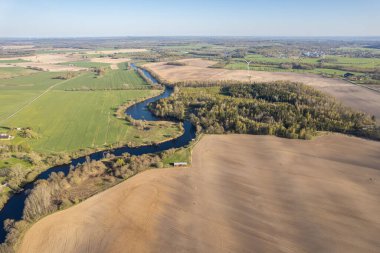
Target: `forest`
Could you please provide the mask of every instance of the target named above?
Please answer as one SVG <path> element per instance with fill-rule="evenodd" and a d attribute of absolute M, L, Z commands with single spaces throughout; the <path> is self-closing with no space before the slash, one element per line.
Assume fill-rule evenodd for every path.
<path fill-rule="evenodd" d="M 200 130 L 206 133 L 220 134 L 225 133 L 237 133 L 271 135 L 296 139 L 310 139 L 321 131 L 335 132 L 376 139 L 380 139 L 379 130 L 376 126 L 374 118 L 364 113 L 358 112 L 344 106 L 333 98 L 308 86 L 299 83 L 285 82 L 274 82 L 272 83 L 238 84 L 205 88 L 175 88 L 174 94 L 170 97 L 151 104 L 150 108 L 156 115 L 161 117 L 176 118 L 181 120 L 188 118 Z"/>

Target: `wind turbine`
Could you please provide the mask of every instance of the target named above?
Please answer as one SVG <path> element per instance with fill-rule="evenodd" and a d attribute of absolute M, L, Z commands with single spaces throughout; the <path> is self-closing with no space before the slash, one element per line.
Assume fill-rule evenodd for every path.
<path fill-rule="evenodd" d="M 252 61 L 247 61 L 245 58 L 244 60 L 247 64 L 247 68 L 249 81 L 250 83 L 251 81 L 250 66 L 250 65 Z"/>

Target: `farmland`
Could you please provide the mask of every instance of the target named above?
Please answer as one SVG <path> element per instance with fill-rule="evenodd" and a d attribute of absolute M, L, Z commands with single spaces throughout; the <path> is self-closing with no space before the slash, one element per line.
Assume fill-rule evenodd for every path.
<path fill-rule="evenodd" d="M 170 136 L 175 136 L 178 130 L 177 124 L 152 124 L 149 130 L 139 130 L 134 127 L 130 126 L 123 120 L 118 119 L 113 115 L 114 111 L 119 105 L 133 101 L 149 95 L 154 94 L 150 91 L 130 91 L 98 91 L 92 92 L 80 91 L 76 92 L 54 91 L 48 93 L 32 104 L 15 116 L 3 124 L 8 127 L 30 127 L 40 135 L 37 139 L 28 140 L 33 150 L 44 152 L 59 152 L 63 151 L 70 152 L 85 148 L 103 147 L 105 145 L 131 143 L 138 145 L 149 143 L 162 140 Z"/>
<path fill-rule="evenodd" d="M 31 39 L 26 42 L 4 42 L 0 56 L 0 133 L 5 133 L 0 142 L 0 220 L 6 225 L 4 230 L 0 228 L 0 237 L 8 236 L 0 247 L 0 253 L 11 248 L 18 252 L 119 252 L 127 249 L 134 252 L 174 251 L 225 252 L 248 252 L 254 249 L 267 252 L 359 251 L 369 251 L 379 246 L 375 241 L 379 207 L 374 202 L 378 189 L 378 142 L 365 139 L 379 140 L 380 94 L 359 85 L 367 81 L 376 86 L 380 66 L 378 49 L 365 47 L 378 45 L 373 42 L 258 40 L 251 38 L 136 38 Z M 131 63 L 145 69 L 167 86 L 165 93 L 160 85 L 154 85 L 143 70 L 133 70 Z M 151 99 L 149 104 L 140 103 L 124 113 L 128 106 L 161 93 L 160 100 Z M 178 161 L 189 165 L 184 169 L 164 170 Z M 249 73 L 245 60 L 252 61 Z M 172 236 L 180 236 L 173 245 Z"/>
<path fill-rule="evenodd" d="M 49 72 L 37 72 L 32 74 L 28 75 L 14 77 L 9 79 L 7 78 L 0 79 L 0 90 L 44 90 L 58 83 L 63 81 L 59 79 L 55 79 L 58 75 L 57 73 Z"/>
<path fill-rule="evenodd" d="M 108 70 L 104 75 L 99 77 L 94 73 L 88 72 L 83 74 L 77 78 L 70 80 L 63 85 L 58 86 L 54 89 L 66 90 L 77 89 L 120 89 L 143 88 L 148 89 L 149 87 L 138 75 L 135 71 L 131 70 Z"/>
<path fill-rule="evenodd" d="M 300 82 L 332 95 L 348 106 L 371 115 L 375 115 L 378 123 L 380 122 L 380 93 L 350 83 L 346 81 L 332 78 L 324 78 L 320 76 L 312 74 L 304 74 L 288 72 L 246 71 L 248 70 L 233 70 L 214 68 L 209 67 L 217 62 L 198 59 L 185 59 L 179 61 L 187 65 L 181 66 L 167 65 L 165 62 L 145 64 L 144 66 L 168 82 L 175 83 L 187 82 L 191 83 L 195 81 L 201 82 L 214 82 L 227 80 L 246 82 L 261 82 L 284 81 Z"/>
<path fill-rule="evenodd" d="M 27 142 L 35 151 L 44 152 L 57 152 L 61 151 L 72 152 L 80 149 L 104 147 L 105 145 L 130 143 L 134 145 L 139 145 L 159 141 L 177 134 L 179 129 L 177 124 L 163 123 L 150 125 L 149 130 L 139 130 L 114 116 L 115 111 L 118 106 L 158 93 L 158 91 L 150 91 L 148 85 L 132 70 L 109 70 L 101 77 L 92 72 L 84 72 L 69 80 L 63 80 L 55 78 L 61 73 L 47 72 L 38 72 L 9 79 L 0 79 L 0 112 L 2 125 L 11 128 L 23 128 L 30 127 L 39 136 L 34 139 L 26 140 L 14 139 L 13 143 Z M 33 99 L 51 89 L 53 89 L 34 101 Z M 112 91 L 112 89 L 130 89 L 121 91 Z M 15 111 L 17 114 L 8 119 Z M 87 91 L 91 89 L 100 91 Z M 28 104 L 31 100 L 34 103 Z M 21 112 L 16 112 L 21 108 Z"/>
<path fill-rule="evenodd" d="M 36 72 L 35 70 L 27 69 L 19 67 L 0 67 L 0 80 L 19 76 L 28 75 Z"/>
<path fill-rule="evenodd" d="M 266 57 L 262 55 L 250 54 L 243 59 L 241 58 L 235 58 L 226 62 L 222 61 L 216 66 L 220 66 L 226 69 L 239 70 L 247 70 L 247 65 L 246 61 L 251 61 L 250 69 L 260 71 L 283 72 L 309 73 L 337 77 L 342 77 L 345 73 L 349 72 L 355 75 L 364 75 L 368 70 L 372 70 L 380 69 L 380 58 L 356 58 L 337 56 L 327 56 L 323 58 L 284 58 Z M 287 66 L 290 64 L 308 65 L 309 67 L 304 69 L 300 68 L 294 68 Z"/>
<path fill-rule="evenodd" d="M 379 186 L 374 180 L 380 177 L 378 151 L 380 147 L 379 143 L 340 135 L 325 136 L 313 141 L 292 140 L 268 136 L 221 135 L 217 136 L 206 136 L 194 147 L 192 168 L 152 170 L 142 173 L 73 207 L 46 217 L 34 224 L 24 237 L 18 252 L 22 253 L 35 252 L 109 253 L 118 252 L 177 252 L 179 248 L 191 252 L 251 252 L 254 248 L 261 252 L 377 252 L 379 248 L 377 237 L 379 229 L 380 208 L 378 204 Z"/>
<path fill-rule="evenodd" d="M 103 67 L 109 67 L 110 65 L 111 64 L 96 62 L 78 61 L 74 62 L 69 62 L 61 63 L 61 65 L 66 65 L 86 68 Z"/>

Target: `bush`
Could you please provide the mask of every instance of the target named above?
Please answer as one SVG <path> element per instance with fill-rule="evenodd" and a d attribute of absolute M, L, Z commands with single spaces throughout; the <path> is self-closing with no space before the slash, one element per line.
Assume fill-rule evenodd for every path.
<path fill-rule="evenodd" d="M 166 65 L 181 66 L 185 66 L 187 65 L 183 62 L 174 61 L 172 62 L 167 62 Z"/>

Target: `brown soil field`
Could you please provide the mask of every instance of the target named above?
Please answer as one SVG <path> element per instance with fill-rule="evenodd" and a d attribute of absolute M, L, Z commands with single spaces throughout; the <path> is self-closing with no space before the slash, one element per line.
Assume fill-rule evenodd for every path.
<path fill-rule="evenodd" d="M 45 71 L 57 72 L 66 71 L 75 71 L 86 70 L 86 68 L 72 66 L 58 65 L 61 63 L 81 60 L 80 56 L 76 54 L 38 54 L 40 55 L 11 58 L 4 58 L 1 60 L 22 59 L 29 62 L 13 63 L 12 62 L 12 66 L 19 67 L 25 67 L 25 68 L 29 66 L 43 69 Z"/>
<path fill-rule="evenodd" d="M 28 61 L 37 63 L 50 64 L 54 64 L 66 62 L 77 61 L 81 60 L 80 56 L 76 54 L 38 54 L 40 55 L 22 57 L 18 57 L 18 59 L 22 59 Z"/>
<path fill-rule="evenodd" d="M 380 125 L 380 93 L 366 88 L 355 85 L 340 79 L 325 78 L 314 74 L 303 74 L 283 72 L 250 71 L 251 80 L 257 82 L 266 82 L 284 80 L 304 83 L 329 94 L 335 97 L 341 101 L 346 105 L 356 109 L 376 116 L 377 121 Z M 249 81 L 248 72 L 244 70 L 232 70 L 209 68 L 207 67 L 217 63 L 212 61 L 207 61 L 200 59 L 189 59 L 181 61 L 186 63 L 188 66 L 180 66 L 168 65 L 164 62 L 158 63 L 152 63 L 143 65 L 157 74 L 162 78 L 170 82 L 175 82 L 189 80 L 228 80 Z"/>
<path fill-rule="evenodd" d="M 128 58 L 120 58 L 116 59 L 108 58 L 103 57 L 105 58 L 91 58 L 90 60 L 93 62 L 107 63 L 111 64 L 110 67 L 112 69 L 118 69 L 118 65 L 116 64 L 120 63 L 127 62 L 131 60 Z"/>
<path fill-rule="evenodd" d="M 38 222 L 26 233 L 18 251 L 20 253 L 104 253 L 137 252 L 287 252 L 380 252 L 380 143 L 341 135 L 324 136 L 312 141 L 292 140 L 268 136 L 228 135 L 209 136 L 203 138 L 194 148 L 192 168 L 162 169 L 146 171 L 73 207 L 46 217 Z"/>

